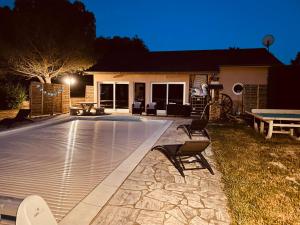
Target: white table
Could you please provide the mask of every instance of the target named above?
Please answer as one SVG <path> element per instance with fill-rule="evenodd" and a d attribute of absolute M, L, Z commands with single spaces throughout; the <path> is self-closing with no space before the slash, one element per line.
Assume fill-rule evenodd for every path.
<path fill-rule="evenodd" d="M 254 118 L 254 126 L 255 130 L 261 132 L 259 133 L 264 134 L 264 126 L 266 122 L 269 125 L 268 130 L 266 135 L 266 139 L 270 139 L 271 138 L 273 133 L 277 133 L 288 134 L 290 135 L 297 140 L 300 140 L 300 136 L 298 137 L 294 136 L 295 132 L 294 131 L 295 128 L 300 128 L 300 110 L 293 110 L 273 109 L 252 109 L 250 113 L 246 111 L 246 113 L 253 116 Z M 258 125 L 256 121 L 258 119 L 260 123 L 258 129 Z M 287 130 L 282 128 L 290 128 Z M 278 129 L 275 128 L 280 128 Z"/>

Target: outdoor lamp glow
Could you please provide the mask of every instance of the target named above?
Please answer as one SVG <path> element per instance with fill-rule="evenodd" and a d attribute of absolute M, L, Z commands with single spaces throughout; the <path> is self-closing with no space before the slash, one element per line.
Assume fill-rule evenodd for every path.
<path fill-rule="evenodd" d="M 65 78 L 64 79 L 64 83 L 70 86 L 71 85 L 75 84 L 76 83 L 76 79 L 72 77 L 67 77 Z"/>

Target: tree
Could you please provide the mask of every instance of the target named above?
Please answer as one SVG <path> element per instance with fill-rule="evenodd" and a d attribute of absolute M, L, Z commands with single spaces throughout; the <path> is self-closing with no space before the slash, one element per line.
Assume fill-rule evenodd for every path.
<path fill-rule="evenodd" d="M 148 49 L 142 40 L 136 36 L 132 38 L 115 36 L 116 37 L 111 38 L 107 38 L 101 37 L 97 38 L 95 44 L 95 49 L 98 66 L 99 64 L 106 65 L 112 65 L 118 62 L 119 61 L 123 61 L 128 60 L 127 56 L 133 57 L 134 58 L 138 58 L 149 51 Z"/>
<path fill-rule="evenodd" d="M 2 68 L 4 64 L 8 70 L 21 75 L 31 78 L 37 78 L 44 83 L 51 83 L 51 79 L 66 74 L 81 71 L 90 67 L 94 64 L 95 19 L 93 14 L 87 11 L 82 3 L 78 1 L 72 3 L 67 0 L 15 0 L 15 7 L 11 10 L 7 8 L 0 9 L 0 27 L 1 31 L 0 42 Z M 3 35 L 2 30 L 6 31 Z"/>
<path fill-rule="evenodd" d="M 291 60 L 291 64 L 294 65 L 300 65 L 300 52 L 298 52 L 294 60 Z"/>

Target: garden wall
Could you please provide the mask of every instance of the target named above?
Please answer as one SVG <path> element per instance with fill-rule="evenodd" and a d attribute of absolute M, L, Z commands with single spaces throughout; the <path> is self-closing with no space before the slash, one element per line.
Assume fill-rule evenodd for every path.
<path fill-rule="evenodd" d="M 62 113 L 68 113 L 70 104 L 70 94 L 68 85 L 60 84 L 44 84 L 37 82 L 31 82 L 29 91 L 30 103 L 31 112 L 31 116 L 46 115 L 50 115 Z"/>

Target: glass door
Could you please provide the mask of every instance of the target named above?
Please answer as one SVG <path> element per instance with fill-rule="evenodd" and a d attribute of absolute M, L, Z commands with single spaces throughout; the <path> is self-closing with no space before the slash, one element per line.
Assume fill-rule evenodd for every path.
<path fill-rule="evenodd" d="M 126 84 L 122 84 L 116 83 L 115 86 L 115 109 L 129 109 L 129 103 L 128 86 L 130 85 Z"/>
<path fill-rule="evenodd" d="M 157 104 L 157 109 L 160 110 L 166 110 L 167 96 L 167 84 L 152 84 L 152 102 L 156 102 Z"/>
<path fill-rule="evenodd" d="M 109 109 L 113 109 L 114 107 L 114 84 L 110 84 L 102 83 L 100 85 L 100 106 Z"/>
<path fill-rule="evenodd" d="M 151 97 L 152 97 L 151 101 L 157 103 L 157 105 L 158 113 L 163 114 L 167 113 L 166 112 L 166 108 L 167 104 L 185 104 L 185 100 L 184 102 L 185 96 L 184 92 L 185 90 L 185 83 L 183 82 L 179 82 L 177 83 L 173 82 L 169 82 L 167 83 L 152 83 L 152 93 Z"/>
<path fill-rule="evenodd" d="M 100 106 L 110 110 L 124 112 L 129 112 L 129 85 L 128 83 L 106 82 L 99 84 L 99 88 L 100 92 L 99 99 Z"/>
<path fill-rule="evenodd" d="M 145 83 L 135 83 L 134 90 L 134 101 L 137 101 L 142 103 L 142 106 L 145 110 Z"/>
<path fill-rule="evenodd" d="M 183 105 L 184 93 L 184 85 L 182 84 L 168 84 L 168 104 L 172 103 L 179 104 Z"/>

